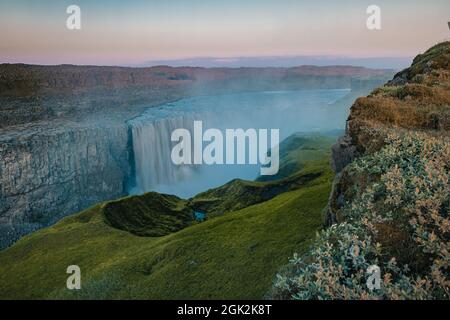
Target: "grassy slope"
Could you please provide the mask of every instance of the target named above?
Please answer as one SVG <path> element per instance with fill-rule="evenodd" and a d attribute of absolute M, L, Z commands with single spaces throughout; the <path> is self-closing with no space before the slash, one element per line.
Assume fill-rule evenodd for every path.
<path fill-rule="evenodd" d="M 217 298 L 221 299 L 262 298 L 269 288 L 277 271 L 294 252 L 302 253 L 306 250 L 323 221 L 321 212 L 327 201 L 333 176 L 326 159 L 330 156 L 319 149 L 313 156 L 308 149 L 309 161 L 304 163 L 297 175 L 319 174 L 316 178 L 306 183 L 302 188 L 280 194 L 270 200 L 214 218 L 162 237 L 140 237 L 112 227 L 105 221 L 104 210 L 105 204 L 99 205 L 67 218 L 55 225 L 27 236 L 10 248 L 0 252 L 0 298 L 160 298 L 164 299 L 189 298 Z M 82 290 L 74 293 L 64 289 L 67 277 L 66 268 L 72 264 L 80 265 L 82 272 Z M 301 160 L 302 153 L 293 149 Z M 328 148 L 332 141 L 322 144 Z"/>
<path fill-rule="evenodd" d="M 196 209 L 207 212 L 209 217 L 223 214 L 231 211 L 235 211 L 265 201 L 269 200 L 282 193 L 298 189 L 321 174 L 321 169 L 328 165 L 330 144 L 334 138 L 318 136 L 293 135 L 283 141 L 280 147 L 280 168 L 278 174 L 273 176 L 261 176 L 255 181 L 248 181 L 240 179 L 235 179 L 222 186 L 201 193 L 190 199 L 189 205 Z M 317 168 L 308 172 L 302 172 L 302 168 Z"/>
<path fill-rule="evenodd" d="M 106 202 L 103 207 L 103 214 L 107 222 L 113 227 L 124 230 L 136 235 L 153 237 L 162 236 L 178 231 L 194 223 L 193 210 L 186 206 L 187 201 L 179 198 L 173 195 L 167 195 L 154 192 L 150 192 L 146 194 L 138 196 L 131 196 L 114 201 Z"/>

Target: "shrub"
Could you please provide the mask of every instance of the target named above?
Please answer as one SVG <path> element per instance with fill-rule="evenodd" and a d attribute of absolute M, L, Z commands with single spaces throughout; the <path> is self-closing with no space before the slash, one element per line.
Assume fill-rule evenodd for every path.
<path fill-rule="evenodd" d="M 345 204 L 341 211 L 343 222 L 320 233 L 309 255 L 302 257 L 294 256 L 285 270 L 278 275 L 272 293 L 272 298 L 305 299 L 450 299 L 450 216 L 449 178 L 450 158 L 450 144 L 448 140 L 434 138 L 422 133 L 399 133 L 392 132 L 387 135 L 385 146 L 379 151 L 356 160 L 345 169 L 354 182 L 352 186 L 354 195 L 351 201 Z M 366 284 L 368 276 L 366 272 L 371 265 L 377 265 L 381 271 L 381 285 L 379 289 L 370 290 Z"/>

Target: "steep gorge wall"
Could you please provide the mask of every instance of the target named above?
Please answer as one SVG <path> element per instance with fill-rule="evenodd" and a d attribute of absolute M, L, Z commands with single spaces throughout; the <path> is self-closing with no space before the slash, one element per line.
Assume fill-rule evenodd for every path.
<path fill-rule="evenodd" d="M 6 247 L 21 236 L 39 228 L 50 225 L 68 214 L 82 210 L 95 203 L 108 199 L 113 199 L 125 195 L 127 177 L 131 175 L 128 129 L 125 124 L 116 124 L 111 126 L 101 126 L 62 128 L 53 129 L 43 133 L 30 132 L 26 134 L 22 132 L 3 136 L 0 142 L 0 186 L 0 247 Z"/>

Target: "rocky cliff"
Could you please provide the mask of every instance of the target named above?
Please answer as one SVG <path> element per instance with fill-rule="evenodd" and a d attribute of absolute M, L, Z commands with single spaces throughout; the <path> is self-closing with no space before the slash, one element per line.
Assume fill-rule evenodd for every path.
<path fill-rule="evenodd" d="M 333 156 L 332 167 L 338 175 L 334 187 L 330 200 L 330 204 L 326 219 L 328 226 L 337 222 L 340 209 L 350 199 L 346 199 L 346 191 L 353 186 L 348 180 L 349 175 L 347 171 L 342 172 L 345 167 L 358 157 L 372 154 L 380 150 L 386 144 L 385 140 L 390 130 L 407 131 L 419 131 L 432 136 L 440 136 L 444 139 L 449 138 L 450 122 L 449 64 L 450 58 L 450 42 L 445 42 L 430 49 L 423 54 L 417 56 L 410 67 L 396 74 L 392 80 L 375 90 L 368 96 L 357 99 L 353 105 L 347 123 L 346 135 L 340 138 L 337 144 L 332 147 Z"/>
<path fill-rule="evenodd" d="M 334 168 L 337 173 L 326 212 L 326 229 L 318 235 L 315 243 L 304 257 L 295 256 L 275 281 L 273 297 L 295 299 L 446 299 L 450 299 L 450 124 L 450 41 L 436 45 L 416 57 L 410 67 L 400 72 L 390 81 L 367 96 L 356 100 L 352 106 L 348 120 L 346 134 L 333 148 Z"/>

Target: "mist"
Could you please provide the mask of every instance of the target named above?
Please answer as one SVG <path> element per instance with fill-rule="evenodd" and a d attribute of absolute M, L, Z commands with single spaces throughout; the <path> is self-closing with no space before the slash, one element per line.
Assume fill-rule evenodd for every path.
<path fill-rule="evenodd" d="M 278 91 L 251 92 L 231 94 L 191 97 L 183 99 L 154 108 L 150 108 L 142 115 L 129 121 L 133 142 L 135 184 L 129 188 L 128 193 L 135 194 L 151 191 L 173 194 L 183 198 L 189 198 L 200 192 L 216 187 L 236 178 L 253 180 L 259 176 L 260 164 L 229 165 L 225 164 L 204 165 L 173 165 L 170 155 L 172 149 L 176 143 L 171 141 L 171 134 L 175 129 L 184 128 L 192 133 L 194 121 L 203 121 L 203 132 L 210 128 L 220 129 L 223 133 L 227 129 L 279 129 L 280 141 L 297 132 L 310 132 L 317 133 L 344 128 L 348 106 L 336 104 L 340 99 L 349 94 L 350 89 L 317 89 L 315 90 Z M 208 144 L 204 142 L 203 147 Z"/>

